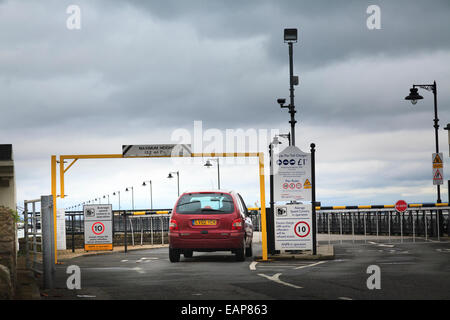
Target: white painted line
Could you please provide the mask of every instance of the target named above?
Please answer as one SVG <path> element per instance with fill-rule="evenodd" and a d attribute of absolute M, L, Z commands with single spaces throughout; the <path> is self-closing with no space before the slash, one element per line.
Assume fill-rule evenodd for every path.
<path fill-rule="evenodd" d="M 142 268 L 138 267 L 136 267 L 131 270 L 134 270 L 141 274 L 144 274 L 145 272 Z"/>
<path fill-rule="evenodd" d="M 94 298 L 97 296 L 93 295 L 77 295 L 78 298 Z"/>
<path fill-rule="evenodd" d="M 346 297 L 338 297 L 338 299 L 343 300 L 354 300 L 352 298 Z"/>
<path fill-rule="evenodd" d="M 291 287 L 298 289 L 300 289 L 304 287 L 297 286 L 283 281 L 279 279 L 279 278 L 281 274 L 282 273 L 278 273 L 272 276 L 270 276 L 263 274 L 257 274 L 260 276 L 267 278 L 267 279 L 283 285 Z"/>
<path fill-rule="evenodd" d="M 256 265 L 258 262 L 257 261 L 253 261 L 249 266 L 249 269 L 253 271 L 256 270 Z"/>
<path fill-rule="evenodd" d="M 294 268 L 295 269 L 299 269 L 315 266 L 326 262 L 328 261 L 319 261 L 319 262 L 312 264 L 301 266 Z"/>
<path fill-rule="evenodd" d="M 128 260 L 121 260 L 121 262 L 128 262 Z"/>

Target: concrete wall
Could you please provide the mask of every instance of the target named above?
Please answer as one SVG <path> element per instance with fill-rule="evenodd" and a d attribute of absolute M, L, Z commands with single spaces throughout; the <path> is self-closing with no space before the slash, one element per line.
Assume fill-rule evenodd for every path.
<path fill-rule="evenodd" d="M 13 150 L 11 144 L 0 144 L 0 299 L 10 299 L 14 296 L 16 283 L 16 267 L 17 259 L 16 250 L 17 242 L 15 213 L 16 207 L 16 190 L 14 172 Z"/>
<path fill-rule="evenodd" d="M 16 223 L 11 209 L 0 206 L 0 299 L 11 299 L 14 297 L 16 284 L 16 266 L 17 262 L 16 247 Z"/>

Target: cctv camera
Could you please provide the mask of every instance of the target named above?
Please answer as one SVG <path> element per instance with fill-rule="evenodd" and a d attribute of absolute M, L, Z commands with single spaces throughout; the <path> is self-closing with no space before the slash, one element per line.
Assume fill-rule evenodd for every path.
<path fill-rule="evenodd" d="M 281 105 L 285 104 L 286 103 L 286 99 L 277 99 L 277 103 Z"/>

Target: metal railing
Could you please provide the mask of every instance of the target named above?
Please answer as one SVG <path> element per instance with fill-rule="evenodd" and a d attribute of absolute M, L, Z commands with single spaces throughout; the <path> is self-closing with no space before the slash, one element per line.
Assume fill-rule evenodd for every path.
<path fill-rule="evenodd" d="M 364 235 L 364 237 L 378 237 L 383 236 L 389 238 L 399 236 L 402 241 L 404 237 L 410 237 L 414 240 L 419 237 L 423 237 L 426 241 L 429 238 L 437 238 L 438 241 L 443 236 L 449 234 L 449 218 L 450 206 L 438 206 L 434 207 L 410 207 L 405 212 L 399 213 L 394 208 L 364 209 L 319 209 L 316 214 L 318 234 L 338 235 L 342 236 L 351 235 L 353 240 L 355 235 Z M 441 223 L 442 227 L 438 228 Z"/>

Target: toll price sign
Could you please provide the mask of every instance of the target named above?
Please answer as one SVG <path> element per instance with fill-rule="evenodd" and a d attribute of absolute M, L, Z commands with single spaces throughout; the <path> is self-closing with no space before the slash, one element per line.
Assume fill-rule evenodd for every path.
<path fill-rule="evenodd" d="M 84 224 L 84 228 L 85 250 L 113 250 L 113 229 L 112 220 L 113 216 L 112 211 L 112 205 L 87 205 L 83 207 L 85 221 Z"/>
<path fill-rule="evenodd" d="M 312 212 L 312 206 L 309 204 L 289 204 L 285 205 L 276 205 L 274 214 L 275 226 L 275 250 L 312 250 L 313 246 Z"/>
<path fill-rule="evenodd" d="M 278 154 L 274 156 L 273 166 L 274 196 L 274 201 L 312 201 L 311 168 L 311 154 L 302 152 L 300 149 L 294 146 L 289 146 Z"/>

